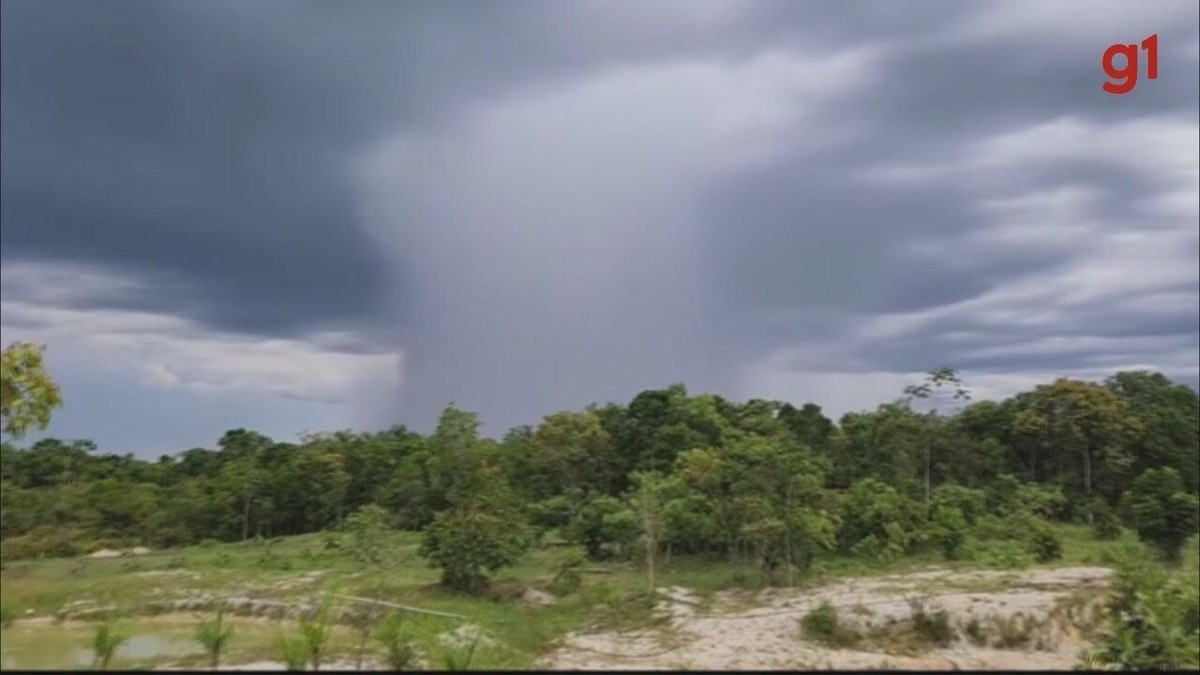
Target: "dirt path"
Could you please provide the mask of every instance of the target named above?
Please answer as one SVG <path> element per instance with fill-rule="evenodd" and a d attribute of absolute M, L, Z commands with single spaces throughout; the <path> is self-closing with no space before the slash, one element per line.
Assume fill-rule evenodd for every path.
<path fill-rule="evenodd" d="M 1008 572 L 992 571 L 954 572 L 939 569 L 915 574 L 845 580 L 809 589 L 773 589 L 756 594 L 728 592 L 717 595 L 711 608 L 702 612 L 698 600 L 683 588 L 666 589 L 659 609 L 671 616 L 668 629 L 641 633 L 598 632 L 569 635 L 562 647 L 545 659 L 543 667 L 557 669 L 1069 669 L 1075 665 L 1082 642 L 1080 625 L 1085 631 L 1100 619 L 1093 608 L 1107 584 L 1108 568 L 1081 567 Z M 840 619 L 865 634 L 903 624 L 911 615 L 910 598 L 924 597 L 929 610 L 946 609 L 959 635 L 952 645 L 915 654 L 894 654 L 879 646 L 850 649 L 830 648 L 803 638 L 799 620 L 824 599 L 838 608 Z M 974 618 L 974 639 L 964 634 Z"/>

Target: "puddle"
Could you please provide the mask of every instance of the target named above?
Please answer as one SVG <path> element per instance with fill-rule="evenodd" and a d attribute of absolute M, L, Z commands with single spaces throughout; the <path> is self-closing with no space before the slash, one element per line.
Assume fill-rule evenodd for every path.
<path fill-rule="evenodd" d="M 18 626 L 5 630 L 0 645 L 0 664 L 5 670 L 86 669 L 94 666 L 94 656 L 89 644 L 91 637 L 90 630 L 78 627 L 48 626 L 25 628 Z M 171 659 L 202 653 L 200 646 L 185 633 L 159 632 L 136 633 L 119 648 L 110 664 L 110 668 L 131 667 L 165 659 Z"/>

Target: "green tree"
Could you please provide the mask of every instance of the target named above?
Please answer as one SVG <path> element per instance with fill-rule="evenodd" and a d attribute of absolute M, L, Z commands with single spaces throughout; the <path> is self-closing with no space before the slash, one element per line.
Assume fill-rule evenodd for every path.
<path fill-rule="evenodd" d="M 909 402 L 915 399 L 924 400 L 939 398 L 949 391 L 953 400 L 970 400 L 969 392 L 963 385 L 957 371 L 952 368 L 943 366 L 928 372 L 925 380 L 920 385 L 911 385 L 905 388 L 904 392 Z M 923 417 L 924 427 L 922 437 L 922 467 L 925 504 L 926 513 L 929 514 L 932 488 L 931 481 L 932 464 L 934 460 L 935 428 L 939 423 L 938 411 L 935 407 Z"/>
<path fill-rule="evenodd" d="M 442 569 L 442 582 L 449 587 L 471 593 L 478 593 L 486 580 L 486 574 L 513 564 L 529 549 L 531 542 L 525 523 L 507 514 L 479 507 L 462 506 L 439 513 L 424 534 L 420 552 L 433 566 Z"/>
<path fill-rule="evenodd" d="M 41 430 L 48 427 L 53 410 L 64 405 L 60 390 L 46 370 L 43 355 L 44 347 L 24 342 L 15 342 L 4 348 L 0 356 L 0 414 L 4 432 L 20 439 L 31 427 Z"/>
<path fill-rule="evenodd" d="M 1200 518 L 1200 503 L 1195 495 L 1184 491 L 1181 477 L 1173 468 L 1149 469 L 1136 479 L 1129 493 L 1128 502 L 1133 518 L 1135 530 L 1141 540 L 1156 547 L 1168 560 L 1177 560 L 1183 543 L 1196 532 Z"/>
<path fill-rule="evenodd" d="M 645 555 L 648 591 L 655 592 L 659 549 L 668 532 L 668 522 L 665 509 L 666 505 L 674 495 L 679 493 L 682 486 L 679 482 L 657 472 L 638 472 L 632 475 L 634 490 L 630 497 L 630 502 L 637 519 Z"/>
<path fill-rule="evenodd" d="M 1124 401 L 1107 389 L 1097 384 L 1062 378 L 1049 385 L 1039 385 L 1027 400 L 1027 408 L 1013 421 L 1019 434 L 1037 437 L 1044 446 L 1078 456 L 1084 506 L 1089 524 L 1092 520 L 1093 494 L 1098 488 L 1111 499 L 1116 497 L 1115 488 L 1132 462 L 1128 452 L 1129 443 L 1140 430 L 1140 424 Z"/>

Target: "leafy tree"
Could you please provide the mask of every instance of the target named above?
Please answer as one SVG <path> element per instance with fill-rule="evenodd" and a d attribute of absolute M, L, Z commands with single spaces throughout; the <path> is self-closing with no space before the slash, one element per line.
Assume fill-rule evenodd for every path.
<path fill-rule="evenodd" d="M 44 347 L 24 342 L 13 342 L 0 353 L 0 414 L 4 432 L 19 439 L 31 428 L 44 429 L 48 427 L 53 410 L 62 406 L 63 402 L 60 390 L 46 371 L 43 354 Z"/>
<path fill-rule="evenodd" d="M 425 532 L 420 551 L 432 566 L 442 568 L 442 582 L 452 588 L 471 593 L 479 593 L 486 579 L 485 574 L 513 564 L 528 550 L 531 540 L 523 523 L 482 508 L 458 507 L 438 514 L 433 523 Z"/>
<path fill-rule="evenodd" d="M 947 390 L 953 390 L 952 398 L 956 400 L 970 400 L 969 391 L 963 386 L 957 371 L 952 368 L 943 366 L 929 372 L 924 382 L 918 385 L 911 385 L 905 388 L 904 393 L 910 402 L 915 399 L 925 400 L 937 397 Z M 931 494 L 931 472 L 934 450 L 934 434 L 932 427 L 938 423 L 937 410 L 933 409 L 923 419 L 925 426 L 922 445 L 923 451 L 923 481 L 926 513 L 929 513 Z"/>
<path fill-rule="evenodd" d="M 1139 432 L 1140 425 L 1124 401 L 1100 385 L 1062 378 L 1049 385 L 1039 385 L 1028 399 L 1028 407 L 1013 420 L 1018 434 L 1037 436 L 1046 447 L 1073 454 L 1079 458 L 1079 468 L 1087 518 L 1091 523 L 1093 496 L 1098 484 L 1110 498 L 1115 498 L 1114 487 L 1132 462 L 1127 451 L 1131 439 Z M 1069 465 L 1066 457 L 1055 458 L 1063 466 Z"/>
<path fill-rule="evenodd" d="M 648 590 L 652 593 L 656 590 L 656 576 L 659 549 L 668 532 L 668 523 L 665 513 L 665 507 L 673 492 L 677 493 L 682 486 L 678 481 L 656 472 L 637 472 L 632 477 L 635 489 L 630 498 L 630 502 L 636 515 L 645 554 Z"/>
<path fill-rule="evenodd" d="M 1150 469 L 1136 479 L 1129 494 L 1129 507 L 1133 517 L 1135 528 L 1140 539 L 1156 547 L 1168 560 L 1176 560 L 1184 542 L 1197 531 L 1200 506 L 1196 495 L 1184 491 L 1181 477 L 1173 468 Z"/>

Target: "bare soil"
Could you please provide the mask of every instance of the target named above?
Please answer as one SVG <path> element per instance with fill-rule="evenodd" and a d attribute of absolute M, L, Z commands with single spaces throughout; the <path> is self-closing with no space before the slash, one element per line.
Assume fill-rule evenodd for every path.
<path fill-rule="evenodd" d="M 731 591 L 717 594 L 705 612 L 701 600 L 684 588 L 663 589 L 659 609 L 671 619 L 665 628 L 629 633 L 608 631 L 572 634 L 540 664 L 555 670 L 654 669 L 968 669 L 979 670 L 1072 669 L 1090 631 L 1101 621 L 1097 610 L 1111 570 L 1094 566 L 1016 571 L 964 571 L 934 570 L 912 574 L 841 580 L 804 589 L 770 589 L 756 593 Z M 958 636 L 949 646 L 916 650 L 904 644 L 867 639 L 854 648 L 836 649 L 805 637 L 799 621 L 825 599 L 836 607 L 841 621 L 863 635 L 887 636 L 904 626 L 913 616 L 910 601 L 920 597 L 929 611 L 946 610 Z"/>

